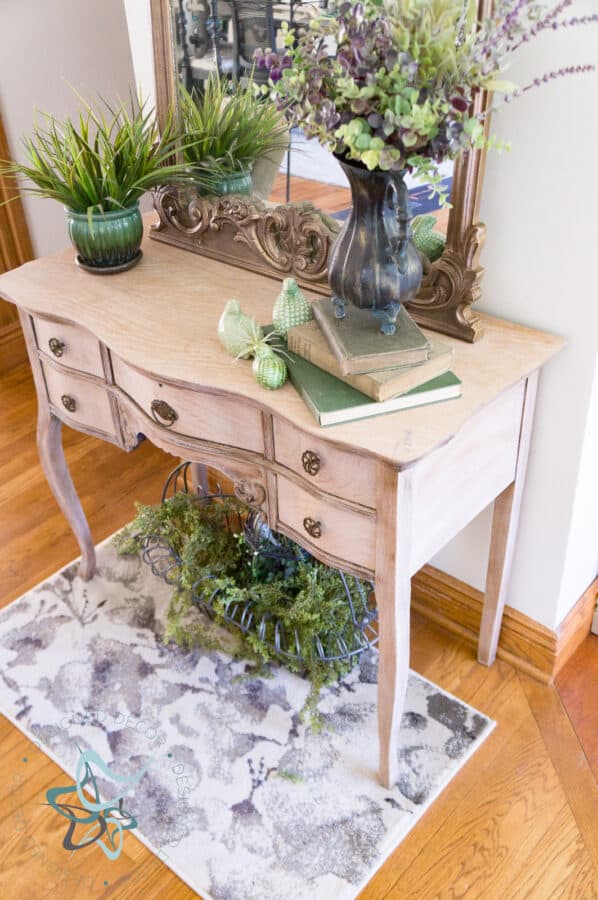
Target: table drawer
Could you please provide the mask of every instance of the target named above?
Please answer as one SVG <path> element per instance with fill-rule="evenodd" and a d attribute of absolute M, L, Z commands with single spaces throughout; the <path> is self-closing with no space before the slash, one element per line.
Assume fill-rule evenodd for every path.
<path fill-rule="evenodd" d="M 262 418 L 260 410 L 252 405 L 237 399 L 176 386 L 154 378 L 134 368 L 113 354 L 112 363 L 115 382 L 153 421 L 175 433 L 233 447 L 241 448 L 263 454 L 264 450 Z"/>
<path fill-rule="evenodd" d="M 275 458 L 280 463 L 322 490 L 358 503 L 367 507 L 373 508 L 375 503 L 376 463 L 374 459 L 335 447 L 328 442 L 308 435 L 286 422 L 274 419 L 274 432 Z"/>
<path fill-rule="evenodd" d="M 107 391 L 103 386 L 78 377 L 70 372 L 55 368 L 49 364 L 41 363 L 50 402 L 56 409 L 58 416 L 67 423 L 71 422 L 75 428 L 79 424 L 95 431 L 99 431 L 114 437 L 116 432 L 109 396 Z"/>
<path fill-rule="evenodd" d="M 320 496 L 315 496 L 280 475 L 277 479 L 278 519 L 281 524 L 293 530 L 303 543 L 312 545 L 317 552 L 317 548 L 339 559 L 345 559 L 357 567 L 374 570 L 375 566 L 375 517 L 329 501 Z"/>
<path fill-rule="evenodd" d="M 35 330 L 38 347 L 45 354 L 55 359 L 63 366 L 105 379 L 99 341 L 87 330 L 76 325 L 54 322 L 48 319 L 32 316 Z"/>

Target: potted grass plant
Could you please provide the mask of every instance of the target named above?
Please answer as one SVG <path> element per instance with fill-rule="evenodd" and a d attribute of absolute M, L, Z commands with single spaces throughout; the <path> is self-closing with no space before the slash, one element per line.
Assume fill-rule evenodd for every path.
<path fill-rule="evenodd" d="M 257 162 L 282 156 L 289 143 L 288 131 L 284 120 L 271 100 L 258 94 L 250 77 L 241 81 L 228 81 L 213 74 L 208 78 L 203 92 L 188 92 L 184 87 L 180 88 L 181 145 L 184 159 L 192 174 L 199 195 L 249 194 L 252 188 L 252 173 Z"/>
<path fill-rule="evenodd" d="M 128 103 L 120 103 L 113 108 L 107 101 L 100 101 L 100 109 L 94 109 L 84 101 L 77 120 L 66 119 L 59 121 L 51 114 L 41 113 L 30 137 L 23 138 L 26 163 L 0 160 L 0 174 L 19 180 L 19 185 L 26 194 L 58 200 L 65 206 L 69 236 L 77 251 L 77 263 L 92 273 L 111 273 L 128 269 L 140 259 L 143 227 L 138 201 L 144 193 L 171 181 L 185 179 L 186 164 L 172 161 L 178 147 L 178 138 L 172 113 L 168 115 L 164 128 L 159 133 L 153 111 L 148 111 L 143 100 L 131 97 Z"/>

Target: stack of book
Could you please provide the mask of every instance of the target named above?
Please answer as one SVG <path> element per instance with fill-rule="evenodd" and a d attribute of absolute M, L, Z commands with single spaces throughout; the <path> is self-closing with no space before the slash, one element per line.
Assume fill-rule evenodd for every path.
<path fill-rule="evenodd" d="M 335 319 L 333 305 L 328 298 L 312 303 L 314 321 L 289 329 L 287 340 L 289 378 L 321 426 L 338 424 L 458 397 L 461 393 L 461 383 L 451 370 L 453 352 L 450 346 L 425 336 L 402 306 L 400 311 L 395 335 L 381 335 L 379 326 L 371 311 L 348 307 L 345 319 Z"/>

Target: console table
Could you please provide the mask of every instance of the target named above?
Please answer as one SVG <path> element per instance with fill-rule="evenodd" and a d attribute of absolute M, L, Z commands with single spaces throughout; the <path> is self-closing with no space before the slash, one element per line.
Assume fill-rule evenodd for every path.
<path fill-rule="evenodd" d="M 296 540 L 321 561 L 374 581 L 379 615 L 379 670 L 378 707 L 381 781 L 389 788 L 397 778 L 397 742 L 408 673 L 410 577 L 490 502 L 496 501 L 478 660 L 487 665 L 494 661 L 507 586 L 530 441 L 538 369 L 563 345 L 556 337 L 484 315 L 485 339 L 473 345 L 446 338 L 455 347 L 454 369 L 463 382 L 463 398 L 326 429 L 319 428 L 291 384 L 272 393 L 256 385 L 248 362 L 233 364 L 219 346 L 216 326 L 225 301 L 234 296 L 261 322 L 268 323 L 279 284 L 273 279 L 146 239 L 143 258 L 136 268 L 115 276 L 93 276 L 75 267 L 73 250 L 31 262 L 0 277 L 0 295 L 18 305 L 38 394 L 38 447 L 46 477 L 77 538 L 82 554 L 80 576 L 88 580 L 95 571 L 94 543 L 63 455 L 61 423 L 133 451 L 143 436 L 175 456 L 215 467 L 233 480 L 238 498 L 264 512 L 271 527 Z"/>

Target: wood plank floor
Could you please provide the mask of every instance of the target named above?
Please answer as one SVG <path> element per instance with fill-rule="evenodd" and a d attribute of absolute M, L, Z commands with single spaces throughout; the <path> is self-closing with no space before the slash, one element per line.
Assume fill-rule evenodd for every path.
<path fill-rule="evenodd" d="M 291 177 L 291 202 L 311 201 L 329 215 L 348 209 L 351 205 L 351 196 L 350 189 L 298 177 Z M 286 203 L 286 177 L 283 173 L 276 177 L 269 200 L 276 203 Z M 437 230 L 446 234 L 449 210 L 444 208 L 430 213 L 437 219 Z"/>
<path fill-rule="evenodd" d="M 598 788 L 579 739 L 586 710 L 595 709 L 596 687 L 584 694 L 584 667 L 596 666 L 595 642 L 571 679 L 564 669 L 558 684 L 566 703 L 583 711 L 574 728 L 557 691 L 526 678 L 501 661 L 488 670 L 476 663 L 471 647 L 416 618 L 412 628 L 412 668 L 496 719 L 499 726 L 364 890 L 361 900 L 457 898 L 492 900 L 598 899 Z M 62 848 L 63 824 L 43 803 L 46 789 L 64 782 L 63 772 L 8 722 L 0 716 L 1 767 L 0 772 L 0 900 L 59 900 L 103 898 L 184 900 L 196 896 L 131 834 L 119 859 L 108 863 L 94 846 L 71 856 Z M 35 394 L 28 367 L 0 379 L 0 597 L 3 606 L 78 555 L 75 542 L 49 491 L 37 461 L 35 442 Z M 174 459 L 147 443 L 131 454 L 65 429 L 66 454 L 97 542 L 132 518 L 134 499 L 155 503 Z"/>

